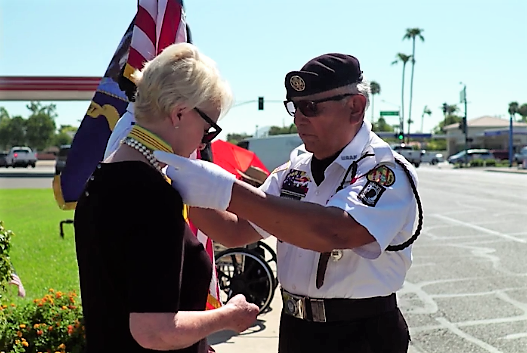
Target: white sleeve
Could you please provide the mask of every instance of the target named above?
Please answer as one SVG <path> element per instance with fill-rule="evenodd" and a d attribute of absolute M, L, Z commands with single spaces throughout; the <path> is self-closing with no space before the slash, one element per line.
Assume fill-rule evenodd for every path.
<path fill-rule="evenodd" d="M 118 149 L 121 141 L 127 136 L 132 129 L 133 124 L 131 123 L 135 122 L 134 111 L 132 102 L 130 102 L 125 113 L 118 121 L 115 126 L 111 134 L 107 144 L 104 156 L 104 160 L 107 158 Z"/>
<path fill-rule="evenodd" d="M 269 175 L 265 181 L 259 188 L 267 194 L 275 196 L 279 196 L 281 188 L 281 182 L 284 174 L 288 169 L 290 163 L 289 162 L 277 168 Z M 265 239 L 272 235 L 257 225 L 250 221 L 248 221 L 251 226 Z"/>
<path fill-rule="evenodd" d="M 366 228 L 376 241 L 372 243 L 353 249 L 359 255 L 365 258 L 372 259 L 378 258 L 394 239 L 410 222 L 414 225 L 416 217 L 416 202 L 408 179 L 404 171 L 398 166 L 391 168 L 384 166 L 383 172 L 393 173 L 393 184 L 388 180 L 383 180 L 379 182 L 370 181 L 367 176 L 359 178 L 356 182 L 340 191 L 331 198 L 326 206 L 339 208 L 346 211 L 353 219 Z M 413 182 L 417 184 L 416 177 Z"/>

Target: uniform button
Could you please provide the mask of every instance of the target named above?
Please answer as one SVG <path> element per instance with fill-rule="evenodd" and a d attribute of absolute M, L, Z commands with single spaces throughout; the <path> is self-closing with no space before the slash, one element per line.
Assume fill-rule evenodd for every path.
<path fill-rule="evenodd" d="M 319 191 L 317 191 L 316 190 L 315 195 L 319 195 Z"/>
<path fill-rule="evenodd" d="M 90 179 L 92 182 L 94 180 L 94 176 L 91 176 Z"/>
<path fill-rule="evenodd" d="M 89 192 L 87 190 L 85 193 L 86 198 L 87 197 L 89 196 Z"/>

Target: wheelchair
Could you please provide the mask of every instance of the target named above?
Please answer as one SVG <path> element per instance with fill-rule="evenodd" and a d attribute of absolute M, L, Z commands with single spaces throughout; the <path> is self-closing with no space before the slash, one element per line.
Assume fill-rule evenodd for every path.
<path fill-rule="evenodd" d="M 231 248 L 223 248 L 219 245 L 215 254 L 218 283 L 220 291 L 220 300 L 224 303 L 237 294 L 243 294 L 248 302 L 255 304 L 260 308 L 260 314 L 269 310 L 278 282 L 274 274 L 277 260 L 275 251 L 267 244 L 262 241 L 258 241 L 245 247 Z"/>

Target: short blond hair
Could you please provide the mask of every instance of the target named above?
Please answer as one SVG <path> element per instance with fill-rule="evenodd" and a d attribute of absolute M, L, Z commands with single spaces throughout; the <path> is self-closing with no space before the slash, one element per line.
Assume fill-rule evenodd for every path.
<path fill-rule="evenodd" d="M 216 109 L 220 110 L 222 116 L 230 109 L 233 100 L 231 91 L 227 82 L 222 79 L 214 61 L 200 52 L 194 45 L 187 43 L 178 43 L 169 46 L 153 59 L 145 64 L 143 69 L 134 73 L 132 77 L 137 87 L 137 92 L 134 109 L 137 120 L 150 122 L 170 116 L 171 112 L 177 104 L 184 104 L 191 108 L 211 106 Z"/>

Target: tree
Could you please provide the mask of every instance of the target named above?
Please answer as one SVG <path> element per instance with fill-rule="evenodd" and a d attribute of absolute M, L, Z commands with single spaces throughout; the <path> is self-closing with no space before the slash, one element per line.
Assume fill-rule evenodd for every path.
<path fill-rule="evenodd" d="M 374 99 L 375 95 L 379 95 L 381 91 L 381 88 L 379 84 L 375 81 L 371 81 L 370 85 L 371 93 L 371 104 L 372 114 L 371 120 L 372 126 L 375 122 L 374 113 Z"/>
<path fill-rule="evenodd" d="M 406 65 L 411 58 L 413 56 L 400 53 L 399 52 L 396 56 L 396 61 L 395 59 L 392 63 L 393 66 L 399 62 L 403 62 L 402 79 L 401 103 L 400 122 L 400 128 L 403 133 L 404 131 L 404 98 L 405 76 L 405 69 Z"/>
<path fill-rule="evenodd" d="M 231 134 L 227 134 L 227 141 L 231 143 L 236 145 L 241 141 L 247 138 L 251 137 L 252 136 L 244 133 L 241 134 L 233 133 Z"/>
<path fill-rule="evenodd" d="M 51 143 L 55 133 L 56 127 L 54 119 L 57 116 L 55 112 L 56 106 L 52 104 L 44 106 L 39 102 L 32 102 L 26 106 L 31 112 L 31 114 L 26 122 L 26 140 L 30 147 L 37 150 L 43 150 Z"/>
<path fill-rule="evenodd" d="M 422 116 L 421 119 L 421 132 L 424 132 L 424 119 L 425 115 L 431 116 L 432 112 L 428 107 L 429 106 L 425 106 L 423 110 Z"/>
<path fill-rule="evenodd" d="M 394 128 L 386 122 L 385 118 L 381 117 L 377 120 L 377 122 L 372 126 L 374 132 L 393 132 L 394 130 Z"/>
<path fill-rule="evenodd" d="M 0 122 L 5 118 L 9 118 L 9 115 L 7 111 L 4 107 L 0 107 Z"/>
<path fill-rule="evenodd" d="M 410 88 L 410 97 L 408 115 L 408 120 L 410 125 L 412 112 L 413 88 L 414 77 L 415 57 L 415 46 L 416 38 L 419 38 L 424 43 L 424 38 L 422 34 L 425 30 L 418 28 L 407 28 L 405 36 L 404 34 L 403 40 L 412 40 L 412 53 L 411 57 L 412 63 L 411 77 Z M 410 133 L 409 129 L 407 133 Z"/>
<path fill-rule="evenodd" d="M 292 124 L 290 126 L 286 127 L 271 126 L 268 132 L 268 135 L 275 135 L 290 134 L 297 133 L 297 130 L 296 125 Z"/>
<path fill-rule="evenodd" d="M 516 115 L 517 114 L 519 109 L 519 105 L 518 102 L 514 101 L 509 103 L 508 112 L 512 118 L 514 122 Z"/>
<path fill-rule="evenodd" d="M 458 124 L 462 122 L 462 117 L 456 115 L 452 113 L 448 113 L 446 114 L 445 115 L 444 120 L 439 123 L 434 129 L 434 133 L 437 134 L 444 133 L 444 127 L 450 125 L 454 124 Z M 457 106 L 448 106 L 452 109 L 457 108 Z"/>
<path fill-rule="evenodd" d="M 0 145 L 4 149 L 8 149 L 12 146 L 18 145 L 19 146 L 26 146 L 26 127 L 25 120 L 20 116 L 16 116 L 14 117 L 4 117 L 0 122 Z"/>
<path fill-rule="evenodd" d="M 522 104 L 518 109 L 517 112 L 522 118 L 522 122 L 527 122 L 527 102 L 526 104 Z"/>

